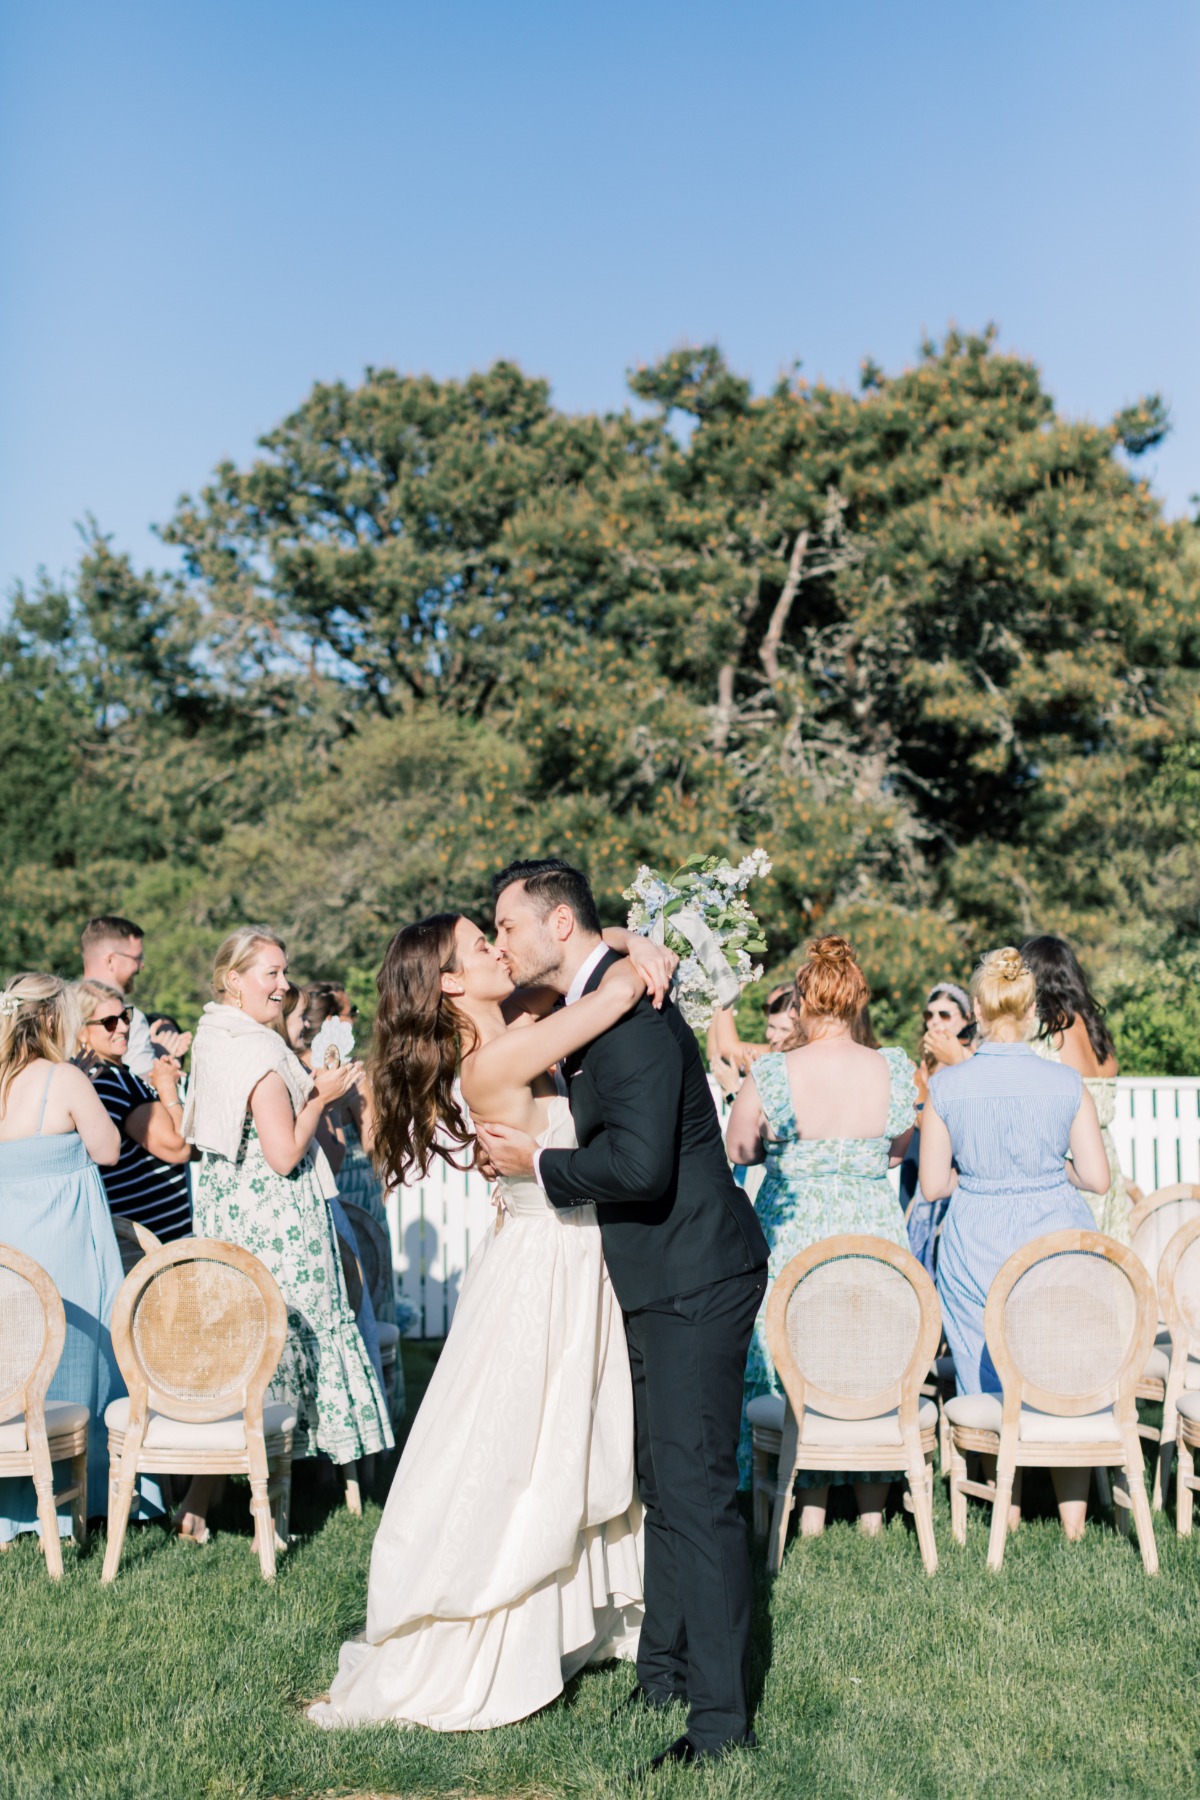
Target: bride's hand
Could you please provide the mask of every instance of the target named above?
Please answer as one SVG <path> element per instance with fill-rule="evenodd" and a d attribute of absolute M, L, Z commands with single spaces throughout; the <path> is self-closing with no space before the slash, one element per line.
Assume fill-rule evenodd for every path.
<path fill-rule="evenodd" d="M 645 937 L 631 932 L 628 936 L 625 959 L 643 976 L 647 993 L 656 1009 L 660 1009 L 669 993 L 671 980 L 679 963 L 678 955 L 665 947 L 655 944 Z"/>

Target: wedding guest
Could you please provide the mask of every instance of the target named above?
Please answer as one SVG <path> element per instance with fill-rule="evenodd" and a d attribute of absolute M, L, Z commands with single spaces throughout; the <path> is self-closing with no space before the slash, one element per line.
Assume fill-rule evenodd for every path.
<path fill-rule="evenodd" d="M 89 920 L 83 928 L 81 939 L 83 979 L 103 982 L 117 989 L 126 1001 L 145 963 L 143 930 L 138 924 L 118 915 L 102 915 Z M 126 1055 L 127 1066 L 137 1075 L 144 1078 L 153 1064 L 155 1052 L 147 1017 L 130 1003 L 131 1020 Z"/>
<path fill-rule="evenodd" d="M 768 994 L 764 1003 L 765 1039 L 768 1051 L 780 1051 L 788 1046 L 788 1041 L 794 1030 L 796 1019 L 794 983 L 790 981 L 776 985 Z"/>
<path fill-rule="evenodd" d="M 1093 1229 L 1093 1217 L 1081 1190 L 1103 1190 L 1108 1166 L 1096 1110 L 1077 1070 L 1038 1059 L 1029 1042 L 1037 1022 L 1035 977 L 1017 949 L 1005 946 L 984 956 L 971 985 L 980 1041 L 971 1059 L 933 1075 L 922 1121 L 919 1183 L 930 1200 L 952 1196 L 941 1236 L 937 1275 L 946 1338 L 953 1357 L 959 1394 L 1002 1391 L 986 1345 L 983 1316 L 989 1288 L 1006 1258 L 1036 1237 L 1070 1227 Z M 1089 1469 L 1055 1469 L 1053 1475 L 1064 1529 L 1070 1538 L 1083 1533 Z M 1019 1490 L 1014 1488 L 1013 1515 L 1019 1518 Z"/>
<path fill-rule="evenodd" d="M 899 1171 L 899 1200 L 907 1222 L 911 1250 L 931 1275 L 935 1273 L 939 1233 L 949 1199 L 932 1202 L 919 1189 L 920 1118 L 928 1095 L 928 1081 L 940 1068 L 955 1066 L 973 1053 L 975 1029 L 968 992 L 951 980 L 936 982 L 926 997 L 922 1018 L 924 1028 L 917 1070 L 917 1124 Z"/>
<path fill-rule="evenodd" d="M 267 928 L 250 926 L 231 933 L 218 949 L 212 981 L 214 1000 L 205 1006 L 194 1044 L 183 1134 L 204 1154 L 195 1186 L 196 1233 L 239 1244 L 258 1256 L 278 1283 L 288 1306 L 289 1336 L 266 1398 L 295 1408 L 294 1459 L 323 1454 L 340 1466 L 354 1463 L 394 1443 L 385 1401 L 350 1308 L 329 1202 L 337 1191 L 326 1159 L 314 1142 L 321 1114 L 361 1077 L 358 1063 L 308 1074 L 279 1029 L 287 986 L 287 955 L 281 940 Z M 181 1534 L 203 1542 L 214 1483 L 210 1478 L 194 1479 L 176 1519 Z"/>
<path fill-rule="evenodd" d="M 1115 1116 L 1118 1067 L 1112 1038 L 1073 949 L 1062 938 L 1042 934 L 1025 941 L 1020 950 L 1036 981 L 1039 1025 L 1031 1044 L 1037 1056 L 1078 1070 L 1095 1105 L 1108 1162 L 1109 1180 L 1103 1192 L 1084 1192 L 1098 1230 L 1124 1244 L 1130 1243 L 1129 1200 L 1110 1126 Z"/>
<path fill-rule="evenodd" d="M 77 1042 L 77 1063 L 85 1070 L 108 1115 L 122 1136 L 119 1161 L 102 1176 L 111 1213 L 139 1222 L 164 1242 L 188 1235 L 193 1223 L 187 1169 L 193 1152 L 181 1133 L 183 1103 L 179 1097 L 180 1064 L 172 1057 L 156 1057 L 143 1081 L 123 1061 L 128 1042 L 131 1012 L 120 990 L 106 983 L 85 979 L 74 985 L 81 1021 Z"/>
<path fill-rule="evenodd" d="M 913 1119 L 915 1093 L 912 1062 L 901 1048 L 870 1049 L 854 1041 L 854 1030 L 869 997 L 864 975 L 846 938 L 830 935 L 813 942 L 794 982 L 801 1045 L 784 1053 L 769 1053 L 756 1060 L 730 1114 L 725 1146 L 732 1161 L 767 1164 L 755 1207 L 769 1243 L 771 1282 L 796 1253 L 822 1238 L 843 1233 L 872 1234 L 906 1246 L 905 1230 L 888 1177 L 889 1166 L 899 1160 Z M 891 1473 L 802 1472 L 798 1479 L 805 1492 L 799 1529 L 814 1536 L 824 1528 L 829 1485 L 853 1484 L 863 1530 L 878 1532 Z M 755 1328 L 747 1364 L 745 1400 L 781 1391 L 765 1335 L 765 1303 Z M 743 1485 L 750 1483 L 750 1427 L 744 1416 L 738 1463 Z"/>
<path fill-rule="evenodd" d="M 85 1074 L 69 1062 L 79 1024 L 76 1000 L 65 982 L 45 974 L 23 973 L 10 978 L 0 996 L 0 1238 L 34 1259 L 52 1278 L 66 1310 L 66 1339 L 46 1400 L 85 1406 L 89 1412 L 88 1516 L 106 1514 L 108 1470 L 107 1433 L 102 1419 L 106 1405 L 126 1392 L 112 1352 L 108 1323 L 124 1274 L 98 1164 L 111 1168 L 120 1155 L 120 1136 Z M 30 1478 L 0 1479 L 0 1547 L 21 1532 L 38 1530 L 36 1495 Z M 69 1508 L 59 1514 L 60 1535 L 71 1533 Z M 56 1469 L 55 1489 L 68 1486 L 65 1468 Z"/>

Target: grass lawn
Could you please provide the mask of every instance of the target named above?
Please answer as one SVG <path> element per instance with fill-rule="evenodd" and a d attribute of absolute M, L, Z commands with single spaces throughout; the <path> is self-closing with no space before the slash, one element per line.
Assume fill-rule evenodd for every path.
<path fill-rule="evenodd" d="M 910 1525 L 898 1512 L 881 1541 L 863 1541 L 849 1522 L 834 1523 L 820 1542 L 793 1543 L 774 1587 L 760 1579 L 755 1678 L 760 1749 L 701 1772 L 676 1769 L 645 1785 L 654 1796 L 870 1796 L 1187 1796 L 1200 1791 L 1200 1536 L 1180 1544 L 1168 1514 L 1158 1530 L 1162 1575 L 1148 1581 L 1136 1551 L 1102 1518 L 1090 1522 L 1084 1544 L 1068 1548 L 1051 1518 L 1048 1489 L 1034 1487 L 1035 1517 L 1010 1542 L 999 1578 L 985 1572 L 986 1510 L 973 1506 L 966 1550 L 953 1545 L 942 1483 L 937 1483 L 940 1570 L 925 1578 Z M 131 1528 L 117 1584 L 100 1589 L 101 1537 L 81 1560 L 67 1547 L 63 1583 L 49 1584 L 36 1543 L 25 1539 L 0 1561 L 0 1795 L 108 1800 L 333 1795 L 628 1795 L 623 1774 L 683 1727 L 680 1720 L 608 1717 L 632 1685 L 629 1669 L 612 1666 L 580 1677 L 560 1704 L 516 1727 L 471 1737 L 381 1728 L 327 1735 L 303 1720 L 302 1703 L 327 1688 L 341 1640 L 361 1628 L 369 1553 L 379 1506 L 353 1521 L 326 1496 L 299 1494 L 293 1526 L 301 1535 L 272 1588 L 260 1582 L 243 1491 L 235 1490 L 215 1519 L 217 1540 L 203 1551 L 172 1541 L 158 1528 Z M 433 1361 L 430 1346 L 404 1344 L 410 1403 L 416 1406 Z"/>

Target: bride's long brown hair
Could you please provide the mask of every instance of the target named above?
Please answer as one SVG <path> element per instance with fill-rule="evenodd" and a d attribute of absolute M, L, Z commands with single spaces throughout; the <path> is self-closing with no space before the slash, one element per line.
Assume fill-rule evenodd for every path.
<path fill-rule="evenodd" d="M 476 1034 L 470 1021 L 441 990 L 441 975 L 458 970 L 455 930 L 460 915 L 444 912 L 400 929 L 390 940 L 376 984 L 380 998 L 369 1070 L 375 1119 L 373 1160 L 384 1182 L 425 1175 L 435 1154 L 457 1169 L 467 1166 L 455 1160 L 454 1150 L 468 1150 L 475 1142 L 463 1109 L 455 1093 L 454 1083 L 461 1057 L 474 1047 Z"/>

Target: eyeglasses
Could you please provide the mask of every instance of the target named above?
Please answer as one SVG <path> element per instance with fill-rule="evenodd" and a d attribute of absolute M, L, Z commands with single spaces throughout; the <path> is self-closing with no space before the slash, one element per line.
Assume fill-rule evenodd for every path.
<path fill-rule="evenodd" d="M 127 1008 L 123 1012 L 103 1017 L 93 1018 L 89 1023 L 102 1029 L 107 1033 L 112 1034 L 122 1023 L 128 1027 L 132 1022 L 132 1009 Z"/>

